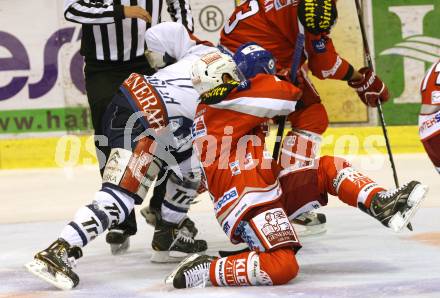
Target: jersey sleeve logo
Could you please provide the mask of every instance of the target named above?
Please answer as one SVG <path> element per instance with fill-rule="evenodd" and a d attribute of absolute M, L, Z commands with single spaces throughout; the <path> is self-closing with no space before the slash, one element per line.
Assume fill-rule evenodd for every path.
<path fill-rule="evenodd" d="M 312 40 L 312 45 L 314 50 L 318 53 L 325 53 L 326 51 L 326 44 L 324 39 L 320 39 L 318 40 Z"/>
<path fill-rule="evenodd" d="M 322 70 L 322 74 L 324 78 L 326 78 L 330 76 L 334 76 L 339 68 L 342 64 L 342 59 L 338 56 L 337 55 L 337 59 L 334 65 L 331 69 L 327 70 Z"/>
<path fill-rule="evenodd" d="M 233 188 L 225 192 L 221 198 L 219 199 L 214 208 L 215 212 L 218 212 L 225 206 L 233 200 L 236 200 L 234 199 L 238 198 L 238 193 L 236 187 L 233 187 Z"/>
<path fill-rule="evenodd" d="M 123 83 L 120 89 L 123 93 L 135 111 L 140 111 L 145 113 L 142 119 L 146 120 L 147 128 L 150 127 L 157 131 L 164 128 L 168 125 L 168 117 L 166 107 L 160 96 L 152 85 L 148 83 L 142 75 L 133 72 Z"/>

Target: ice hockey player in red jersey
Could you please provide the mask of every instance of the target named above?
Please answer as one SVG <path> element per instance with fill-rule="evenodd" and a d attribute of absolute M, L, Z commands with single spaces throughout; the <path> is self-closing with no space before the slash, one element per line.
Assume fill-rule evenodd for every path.
<path fill-rule="evenodd" d="M 291 151 L 291 148 L 281 150 L 281 158 L 295 159 L 291 167 L 284 169 L 282 175 L 312 166 L 310 163 L 319 152 L 322 135 L 328 126 L 328 118 L 327 113 L 316 90 L 308 79 L 304 67 L 307 63 L 307 68 L 311 70 L 312 74 L 320 79 L 333 79 L 347 81 L 350 86 L 354 88 L 363 102 L 369 106 L 376 106 L 378 100 L 385 101 L 389 99 L 388 91 L 386 87 L 373 71 L 365 67 L 356 72 L 352 65 L 338 54 L 329 35 L 331 28 L 335 23 L 337 18 L 336 0 L 291 0 L 286 1 L 264 0 L 248 0 L 236 8 L 222 30 L 220 41 L 220 46 L 233 54 L 243 42 L 255 42 L 273 54 L 276 59 L 276 67 L 278 72 L 298 72 L 298 76 L 302 77 L 304 82 L 302 101 L 306 108 L 292 113 L 289 120 L 295 129 L 290 131 L 283 143 L 283 147 L 301 147 L 291 141 L 300 140 L 309 143 L 305 146 L 312 146 L 316 150 L 306 151 L 297 150 L 292 156 L 282 156 L 286 152 Z M 298 218 L 298 223 L 318 226 L 320 222 L 315 213 L 308 213 Z M 321 218 L 325 219 L 324 214 L 319 214 Z M 323 227 L 316 230 L 324 230 Z"/>
<path fill-rule="evenodd" d="M 201 95 L 193 126 L 194 147 L 197 151 L 205 173 L 209 193 L 212 199 L 217 220 L 232 243 L 244 242 L 248 245 L 249 251 L 221 258 L 195 254 L 184 261 L 167 277 L 166 282 L 177 288 L 202 287 L 208 284 L 223 286 L 277 285 L 286 283 L 295 277 L 299 270 L 295 254 L 301 246 L 289 219 L 318 197 L 321 204 L 325 205 L 327 193 L 339 196 L 341 200 L 352 206 L 357 207 L 397 231 L 405 227 L 417 209 L 427 190 L 426 186 L 413 181 L 395 190 L 387 191 L 369 178 L 356 171 L 344 159 L 328 156 L 317 159 L 315 168 L 289 174 L 295 178 L 289 180 L 290 185 L 285 185 L 278 179 L 279 167 L 266 150 L 261 124 L 273 117 L 294 112 L 302 92 L 292 84 L 267 74 L 258 74 L 249 80 L 241 81 L 239 69 L 229 56 L 218 53 L 209 53 L 193 64 L 191 75 L 194 87 Z"/>
<path fill-rule="evenodd" d="M 426 74 L 421 84 L 421 89 L 422 103 L 419 118 L 419 132 L 422 143 L 428 155 L 435 167 L 438 173 L 440 173 L 440 60 L 433 64 Z"/>

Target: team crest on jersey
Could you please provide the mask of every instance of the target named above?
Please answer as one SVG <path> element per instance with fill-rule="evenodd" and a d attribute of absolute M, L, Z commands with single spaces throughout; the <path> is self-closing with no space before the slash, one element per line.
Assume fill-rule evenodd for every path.
<path fill-rule="evenodd" d="M 202 115 L 195 118 L 191 130 L 193 140 L 194 139 L 207 135 L 207 129 L 204 120 L 204 116 Z"/>

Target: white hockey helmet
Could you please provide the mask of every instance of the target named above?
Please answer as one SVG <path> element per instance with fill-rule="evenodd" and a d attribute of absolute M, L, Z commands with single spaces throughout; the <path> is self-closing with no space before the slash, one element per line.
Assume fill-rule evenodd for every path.
<path fill-rule="evenodd" d="M 235 81 L 242 81 L 244 78 L 233 59 L 229 56 L 218 51 L 214 51 L 204 55 L 193 63 L 191 71 L 191 78 L 194 89 L 200 94 L 202 94 L 222 84 L 223 82 L 223 74 L 229 74 Z"/>

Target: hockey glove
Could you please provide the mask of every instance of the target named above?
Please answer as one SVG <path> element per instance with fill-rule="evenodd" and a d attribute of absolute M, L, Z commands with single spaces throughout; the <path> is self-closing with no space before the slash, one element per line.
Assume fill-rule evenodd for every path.
<path fill-rule="evenodd" d="M 376 107 L 379 100 L 383 103 L 389 99 L 389 94 L 388 89 L 382 81 L 371 69 L 367 67 L 362 67 L 359 71 L 363 76 L 362 80 L 354 81 L 348 81 L 348 85 L 356 90 L 357 93 L 360 98 L 367 106 Z"/>

